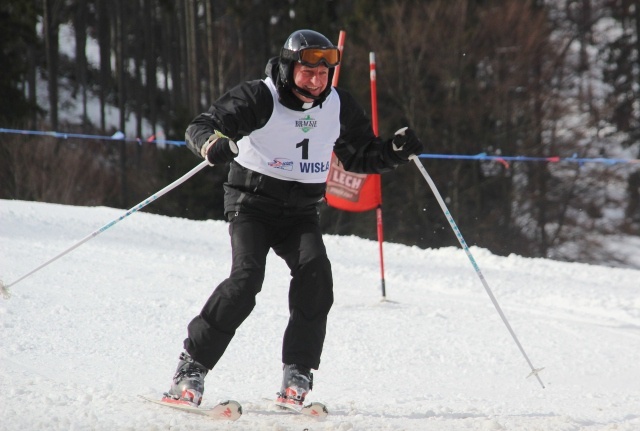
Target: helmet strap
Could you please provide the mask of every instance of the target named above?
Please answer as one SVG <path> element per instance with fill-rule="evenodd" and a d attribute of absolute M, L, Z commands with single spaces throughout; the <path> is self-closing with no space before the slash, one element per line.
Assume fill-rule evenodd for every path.
<path fill-rule="evenodd" d="M 326 90 L 323 90 L 323 91 L 320 96 L 316 96 L 303 89 L 299 87 L 294 83 L 292 81 L 292 90 L 301 95 L 304 97 L 309 98 L 315 101 L 324 98 L 324 94 Z"/>

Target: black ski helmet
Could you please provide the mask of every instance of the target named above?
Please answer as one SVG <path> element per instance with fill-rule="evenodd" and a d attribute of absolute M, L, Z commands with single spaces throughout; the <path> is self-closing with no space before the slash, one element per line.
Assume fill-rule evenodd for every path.
<path fill-rule="evenodd" d="M 320 33 L 312 30 L 304 29 L 293 32 L 286 40 L 280 54 L 279 67 L 279 77 L 284 87 L 289 88 L 301 94 L 306 97 L 316 100 L 324 100 L 331 90 L 331 84 L 336 67 L 340 61 L 340 53 L 337 47 L 332 44 L 330 40 Z M 323 62 L 329 69 L 329 75 L 327 88 L 317 97 L 296 86 L 293 80 L 293 63 L 296 62 L 310 66 L 316 66 Z"/>

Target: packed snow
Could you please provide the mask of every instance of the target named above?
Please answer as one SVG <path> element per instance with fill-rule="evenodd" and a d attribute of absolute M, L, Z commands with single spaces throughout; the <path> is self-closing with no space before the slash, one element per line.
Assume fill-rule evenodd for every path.
<path fill-rule="evenodd" d="M 500 257 L 475 246 L 470 250 L 533 365 L 540 368 L 544 388 L 529 374 L 531 370 L 499 316 L 465 253 L 459 248 L 425 249 L 385 243 L 384 247 L 387 300 L 382 302 L 378 243 L 353 237 L 325 236 L 334 271 L 335 295 L 321 367 L 314 373 L 315 387 L 308 399 L 326 403 L 331 414 L 324 422 L 275 410 L 266 398 L 273 398 L 281 382 L 280 343 L 287 320 L 288 268 L 271 253 L 265 281 L 253 313 L 243 324 L 219 365 L 207 376 L 204 406 L 229 397 L 243 403 L 244 415 L 236 422 L 218 422 L 143 401 L 138 395 L 160 396 L 170 385 L 189 320 L 198 313 L 213 288 L 228 275 L 230 256 L 227 223 L 220 221 L 194 221 L 139 212 L 129 216 L 76 249 L 13 286 L 11 299 L 0 301 L 0 429 L 5 430 L 336 430 L 640 430 L 640 271 L 515 256 Z M 0 200 L 0 278 L 9 284 L 125 212 L 118 209 Z"/>

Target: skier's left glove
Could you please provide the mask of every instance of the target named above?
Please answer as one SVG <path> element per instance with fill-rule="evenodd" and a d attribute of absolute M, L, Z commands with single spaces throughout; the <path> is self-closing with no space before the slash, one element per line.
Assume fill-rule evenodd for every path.
<path fill-rule="evenodd" d="M 209 137 L 201 149 L 201 155 L 207 160 L 210 165 L 224 164 L 234 159 L 238 154 L 238 148 L 235 142 L 224 135 L 220 131 L 215 131 L 215 133 Z"/>
<path fill-rule="evenodd" d="M 404 127 L 395 132 L 392 142 L 392 147 L 396 155 L 403 160 L 408 160 L 411 155 L 418 155 L 422 153 L 424 149 L 424 146 L 413 130 L 407 127 Z"/>

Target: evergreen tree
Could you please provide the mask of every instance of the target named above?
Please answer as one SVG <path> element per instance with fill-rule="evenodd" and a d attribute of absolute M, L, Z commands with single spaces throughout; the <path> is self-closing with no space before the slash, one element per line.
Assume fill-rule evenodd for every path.
<path fill-rule="evenodd" d="M 0 101 L 0 125 L 16 125 L 25 121 L 36 111 L 37 107 L 27 99 L 25 84 L 29 70 L 29 57 L 24 55 L 29 51 L 29 47 L 37 46 L 36 25 L 40 12 L 35 3 L 21 0 L 3 0 L 0 4 L 0 66 Z"/>

